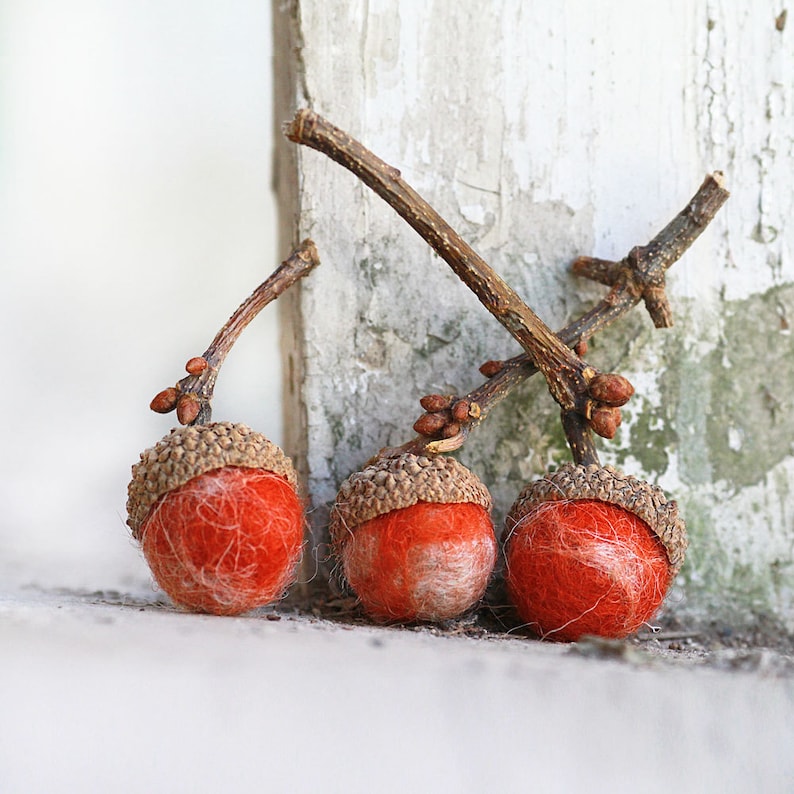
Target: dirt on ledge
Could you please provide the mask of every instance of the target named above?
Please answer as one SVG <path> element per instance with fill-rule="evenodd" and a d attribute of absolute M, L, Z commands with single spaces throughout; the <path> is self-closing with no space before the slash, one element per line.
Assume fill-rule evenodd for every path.
<path fill-rule="evenodd" d="M 563 652 L 587 658 L 617 661 L 639 667 L 662 665 L 705 668 L 775 677 L 794 677 L 794 637 L 770 619 L 759 617 L 752 627 L 735 628 L 723 623 L 704 625 L 686 625 L 676 618 L 662 616 L 656 623 L 625 639 L 616 640 L 586 636 L 575 642 L 554 643 Z M 500 605 L 491 601 L 459 618 L 441 623 L 387 624 L 381 627 L 390 630 L 420 632 L 440 637 L 462 637 L 480 641 L 526 643 L 529 648 L 534 644 L 549 644 L 523 626 L 512 607 Z M 324 621 L 348 627 L 378 627 L 363 613 L 354 596 L 330 592 L 325 588 L 316 588 L 311 592 L 293 594 L 283 601 L 247 613 L 246 617 L 255 619 Z M 32 589 L 45 596 L 141 611 L 180 611 L 162 593 L 127 593 L 117 590 Z"/>

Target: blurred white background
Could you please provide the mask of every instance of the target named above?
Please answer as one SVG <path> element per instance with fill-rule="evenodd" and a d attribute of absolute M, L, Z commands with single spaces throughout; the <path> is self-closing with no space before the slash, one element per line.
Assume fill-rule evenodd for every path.
<path fill-rule="evenodd" d="M 71 1 L 3 0 L 0 6 L 0 319 L 3 346 L 0 397 L 3 420 L 0 472 L 0 574 L 7 580 L 46 586 L 108 588 L 149 582 L 149 574 L 125 527 L 125 493 L 131 464 L 175 423 L 174 415 L 158 416 L 147 409 L 152 395 L 182 377 L 186 358 L 200 354 L 234 309 L 288 252 L 277 251 L 271 177 L 271 40 L 269 3 L 258 0 Z M 281 435 L 280 375 L 275 304 L 269 307 L 246 330 L 219 376 L 213 418 L 247 422 L 279 443 Z"/>

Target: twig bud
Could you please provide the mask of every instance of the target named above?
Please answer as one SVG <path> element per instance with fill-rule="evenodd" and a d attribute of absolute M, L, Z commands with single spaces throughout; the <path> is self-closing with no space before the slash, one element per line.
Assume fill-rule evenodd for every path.
<path fill-rule="evenodd" d="M 504 361 L 490 360 L 482 364 L 479 368 L 480 373 L 487 378 L 491 378 L 498 374 L 504 368 Z"/>
<path fill-rule="evenodd" d="M 589 420 L 589 425 L 594 432 L 600 436 L 607 439 L 612 439 L 615 435 L 618 427 L 621 423 L 622 419 L 620 409 L 616 407 L 606 406 L 599 406 L 593 410 Z"/>
<path fill-rule="evenodd" d="M 188 360 L 185 367 L 186 371 L 191 375 L 198 375 L 208 368 L 208 361 L 202 356 L 196 356 L 198 357 L 193 357 Z"/>
<path fill-rule="evenodd" d="M 188 425 L 195 420 L 199 413 L 201 407 L 199 398 L 194 393 L 189 393 L 181 396 L 178 400 L 176 406 L 177 418 L 181 425 Z"/>
<path fill-rule="evenodd" d="M 468 400 L 463 399 L 456 402 L 452 405 L 451 411 L 453 419 L 457 422 L 466 422 L 469 418 L 470 404 Z"/>
<path fill-rule="evenodd" d="M 447 423 L 449 417 L 441 413 L 425 413 L 414 423 L 413 428 L 416 433 L 425 436 L 435 436 Z"/>
<path fill-rule="evenodd" d="M 150 404 L 150 409 L 155 412 L 160 413 L 168 413 L 176 408 L 179 391 L 173 387 L 169 387 L 158 393 L 152 400 Z"/>
<path fill-rule="evenodd" d="M 441 433 L 441 438 L 451 438 L 455 436 L 460 432 L 461 428 L 459 423 L 455 422 L 452 422 L 447 424 L 442 428 Z"/>
<path fill-rule="evenodd" d="M 615 373 L 605 374 L 601 373 L 595 376 L 588 385 L 588 393 L 592 399 L 608 406 L 622 406 L 629 400 L 634 393 L 633 385 L 624 377 Z"/>
<path fill-rule="evenodd" d="M 420 400 L 420 404 L 424 410 L 432 413 L 448 409 L 452 403 L 453 398 L 451 396 L 438 394 L 432 394 L 424 396 Z"/>

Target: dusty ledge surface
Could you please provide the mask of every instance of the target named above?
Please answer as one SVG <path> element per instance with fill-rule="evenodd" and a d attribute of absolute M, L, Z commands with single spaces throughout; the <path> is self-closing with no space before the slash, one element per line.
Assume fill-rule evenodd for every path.
<path fill-rule="evenodd" d="M 750 637 L 731 645 L 698 635 L 642 637 L 619 643 L 588 640 L 563 646 L 490 630 L 479 617 L 440 627 L 381 627 L 369 625 L 345 602 L 300 610 L 284 604 L 234 619 L 181 613 L 151 591 L 79 591 L 21 587 L 0 595 L 0 629 L 3 639 L 0 685 L 0 779 L 9 782 L 8 791 L 262 790 L 263 784 L 298 791 L 373 791 L 437 791 L 525 790 L 529 780 L 545 791 L 625 791 L 642 780 L 642 791 L 668 791 L 672 774 L 677 791 L 786 791 L 794 779 L 794 679 L 790 649 L 750 646 Z"/>

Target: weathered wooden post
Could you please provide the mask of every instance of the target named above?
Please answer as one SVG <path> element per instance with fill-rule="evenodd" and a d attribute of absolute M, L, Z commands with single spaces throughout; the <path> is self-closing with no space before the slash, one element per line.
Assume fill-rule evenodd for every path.
<path fill-rule="evenodd" d="M 793 34 L 771 1 L 719 8 L 706 0 L 689 5 L 546 3 L 348 3 L 299 0 L 275 5 L 277 123 L 287 122 L 298 107 L 311 107 L 365 143 L 404 176 L 553 328 L 560 328 L 599 299 L 605 290 L 570 274 L 570 262 L 581 253 L 617 260 L 648 240 L 678 212 L 708 171 L 723 170 L 733 197 L 708 230 L 667 276 L 675 327 L 657 331 L 641 307 L 592 340 L 589 356 L 599 367 L 626 375 L 637 388 L 616 439 L 598 443 L 603 460 L 662 486 L 679 501 L 691 535 L 690 555 L 668 609 L 690 620 L 745 624 L 761 616 L 794 629 L 794 421 L 791 409 L 794 378 L 792 233 L 784 228 L 794 200 L 786 181 L 794 160 Z M 421 394 L 468 391 L 480 382 L 479 364 L 519 353 L 515 343 L 413 231 L 352 175 L 320 155 L 276 137 L 277 177 L 284 249 L 308 234 L 316 241 L 324 265 L 285 301 L 286 445 L 310 483 L 317 531 L 321 533 L 339 482 L 380 448 L 409 440 Z M 460 458 L 489 485 L 500 519 L 524 483 L 569 458 L 556 407 L 539 377 L 523 385 L 493 412 L 465 445 Z"/>

